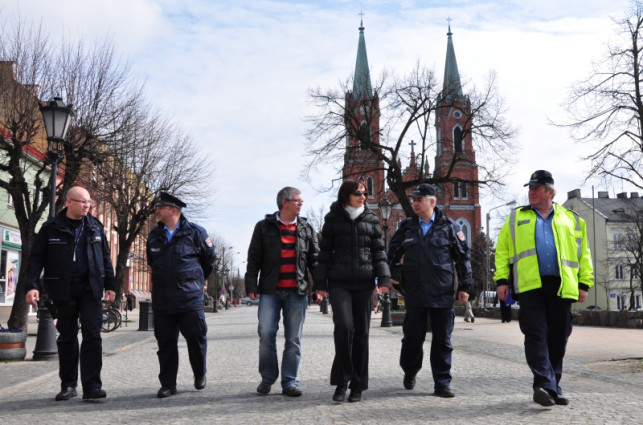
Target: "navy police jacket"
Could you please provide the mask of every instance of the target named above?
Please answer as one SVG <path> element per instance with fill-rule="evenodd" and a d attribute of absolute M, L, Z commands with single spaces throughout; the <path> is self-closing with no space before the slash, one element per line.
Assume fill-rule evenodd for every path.
<path fill-rule="evenodd" d="M 407 308 L 452 308 L 455 297 L 456 273 L 458 286 L 457 290 L 469 293 L 472 287 L 472 275 L 469 248 L 459 227 L 454 221 L 444 216 L 438 207 L 435 207 L 435 220 L 427 234 L 423 235 L 417 216 L 404 220 L 394 235 L 389 245 L 388 255 L 389 263 L 392 269 L 401 267 L 405 301 Z"/>
<path fill-rule="evenodd" d="M 190 222 L 181 214 L 178 228 L 169 243 L 166 236 L 163 223 L 159 223 L 149 234 L 147 244 L 147 261 L 152 270 L 152 301 L 155 314 L 170 314 L 189 311 L 200 310 L 204 308 L 204 292 L 205 280 L 214 269 L 215 255 L 213 244 L 203 228 Z"/>
<path fill-rule="evenodd" d="M 37 283 L 44 267 L 43 281 L 45 292 L 52 301 L 70 301 L 70 282 L 75 244 L 75 232 L 68 224 L 65 218 L 67 209 L 65 208 L 57 216 L 46 221 L 42 226 L 34 241 L 29 259 L 26 283 L 26 291 L 40 289 Z M 95 299 L 102 298 L 104 289 L 115 291 L 115 281 L 109 246 L 106 239 L 103 226 L 96 218 L 89 214 L 84 218 L 85 226 L 86 244 L 90 286 Z"/>

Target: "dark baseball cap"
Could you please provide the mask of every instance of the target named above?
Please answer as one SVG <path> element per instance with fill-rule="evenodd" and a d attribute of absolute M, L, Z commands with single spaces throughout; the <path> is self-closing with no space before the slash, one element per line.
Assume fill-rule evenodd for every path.
<path fill-rule="evenodd" d="M 524 184 L 524 186 L 539 186 L 547 184 L 554 185 L 554 180 L 551 173 L 545 170 L 537 170 L 531 175 L 528 183 Z"/>
<path fill-rule="evenodd" d="M 155 207 L 168 206 L 175 207 L 181 209 L 186 207 L 185 203 L 176 197 L 165 192 L 160 192 L 158 196 L 156 197 L 155 202 Z"/>
<path fill-rule="evenodd" d="M 431 185 L 427 183 L 423 183 L 423 184 L 418 185 L 412 193 L 410 197 L 414 197 L 418 198 L 426 196 L 436 196 L 436 192 L 435 188 Z"/>

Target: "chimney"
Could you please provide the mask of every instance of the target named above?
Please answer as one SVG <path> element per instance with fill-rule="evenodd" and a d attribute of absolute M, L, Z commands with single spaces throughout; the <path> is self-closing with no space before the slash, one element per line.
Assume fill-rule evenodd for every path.
<path fill-rule="evenodd" d="M 639 198 L 639 193 L 637 192 L 631 192 L 630 194 L 630 198 L 635 199 L 635 198 Z"/>
<path fill-rule="evenodd" d="M 598 198 L 609 198 L 608 192 L 606 191 L 598 191 Z"/>
<path fill-rule="evenodd" d="M 580 189 L 574 189 L 574 190 L 567 193 L 567 199 L 580 198 L 581 198 L 581 193 Z"/>
<path fill-rule="evenodd" d="M 627 192 L 622 192 L 618 194 L 616 196 L 617 199 L 627 199 Z"/>

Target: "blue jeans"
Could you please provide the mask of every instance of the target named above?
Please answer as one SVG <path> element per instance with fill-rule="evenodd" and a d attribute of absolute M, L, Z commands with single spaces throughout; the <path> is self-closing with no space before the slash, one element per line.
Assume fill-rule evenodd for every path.
<path fill-rule="evenodd" d="M 275 383 L 279 375 L 279 369 L 276 345 L 276 335 L 279 328 L 280 312 L 283 309 L 283 317 L 285 344 L 282 359 L 281 385 L 283 389 L 293 386 L 297 387 L 299 383 L 297 376 L 301 355 L 301 339 L 307 303 L 307 296 L 303 296 L 292 290 L 276 290 L 275 294 L 261 294 L 258 311 L 258 333 L 260 338 L 259 357 L 259 372 L 262 377 L 262 381 L 271 384 Z"/>

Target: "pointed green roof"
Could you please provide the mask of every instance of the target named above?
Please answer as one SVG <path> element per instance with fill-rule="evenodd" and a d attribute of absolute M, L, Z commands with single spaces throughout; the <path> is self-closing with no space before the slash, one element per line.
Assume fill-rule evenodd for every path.
<path fill-rule="evenodd" d="M 355 69 L 353 91 L 353 95 L 354 99 L 359 99 L 364 93 L 370 98 L 374 97 L 371 82 L 366 49 L 366 45 L 364 35 L 364 29 L 363 22 L 361 19 L 359 30 L 359 37 L 357 57 Z"/>
<path fill-rule="evenodd" d="M 455 95 L 463 99 L 463 95 L 458 68 L 453 44 L 451 28 L 449 23 L 447 36 L 448 36 L 447 48 L 445 66 L 443 89 L 443 93 L 442 95 L 447 103 L 453 103 Z"/>

